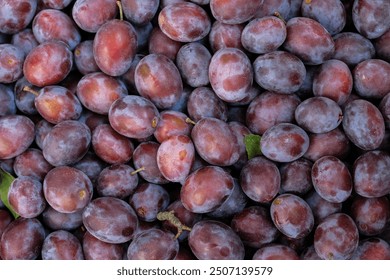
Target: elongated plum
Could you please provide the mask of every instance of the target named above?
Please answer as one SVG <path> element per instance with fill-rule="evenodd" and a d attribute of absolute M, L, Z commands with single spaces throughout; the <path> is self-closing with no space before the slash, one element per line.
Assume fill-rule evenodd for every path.
<path fill-rule="evenodd" d="M 119 76 L 124 74 L 130 67 L 136 53 L 137 45 L 137 35 L 135 29 L 129 22 L 113 19 L 103 24 L 97 31 L 94 39 L 93 48 L 94 57 L 97 64 L 101 71 L 111 76 Z"/>

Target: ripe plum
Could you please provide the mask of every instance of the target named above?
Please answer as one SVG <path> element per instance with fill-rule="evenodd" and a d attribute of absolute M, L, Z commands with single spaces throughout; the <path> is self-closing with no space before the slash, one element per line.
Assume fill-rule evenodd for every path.
<path fill-rule="evenodd" d="M 227 225 L 221 222 L 212 220 L 203 220 L 194 225 L 189 235 L 188 243 L 192 251 L 199 260 L 227 260 L 231 259 L 240 260 L 244 259 L 244 246 L 238 235 Z"/>
<path fill-rule="evenodd" d="M 138 227 L 138 219 L 136 213 L 130 205 L 121 199 L 112 197 L 100 197 L 91 201 L 84 210 L 82 215 L 83 219 L 83 224 L 89 233 L 90 233 L 95 237 L 104 242 L 116 244 L 127 242 L 132 239 Z"/>

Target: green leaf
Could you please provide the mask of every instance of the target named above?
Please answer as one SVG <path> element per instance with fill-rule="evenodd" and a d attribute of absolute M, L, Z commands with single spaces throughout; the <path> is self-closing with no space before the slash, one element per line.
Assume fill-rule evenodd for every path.
<path fill-rule="evenodd" d="M 0 168 L 0 198 L 3 203 L 9 210 L 11 212 L 15 219 L 19 217 L 19 215 L 14 211 L 9 203 L 8 199 L 8 195 L 9 189 L 11 185 L 15 178 L 12 175 Z"/>
<path fill-rule="evenodd" d="M 249 134 L 244 137 L 244 142 L 246 149 L 248 157 L 248 159 L 252 159 L 254 157 L 261 155 L 260 143 L 261 137 L 258 135 L 253 134 Z"/>

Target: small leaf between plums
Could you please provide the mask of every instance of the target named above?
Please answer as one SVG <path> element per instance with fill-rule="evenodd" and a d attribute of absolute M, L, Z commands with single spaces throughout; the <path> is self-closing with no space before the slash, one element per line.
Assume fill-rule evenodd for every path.
<path fill-rule="evenodd" d="M 261 137 L 258 135 L 253 134 L 249 134 L 244 137 L 244 142 L 246 149 L 248 157 L 248 159 L 252 159 L 254 157 L 261 155 L 260 143 Z"/>
<path fill-rule="evenodd" d="M 9 210 L 11 212 L 15 219 L 19 217 L 19 215 L 14 211 L 9 203 L 8 199 L 8 195 L 9 189 L 11 185 L 15 178 L 12 175 L 0 168 L 0 198 L 3 203 Z"/>

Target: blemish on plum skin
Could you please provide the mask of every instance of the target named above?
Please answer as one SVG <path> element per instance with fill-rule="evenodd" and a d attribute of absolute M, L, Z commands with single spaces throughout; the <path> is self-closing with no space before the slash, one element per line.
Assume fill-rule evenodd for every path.
<path fill-rule="evenodd" d="M 152 128 L 156 128 L 158 124 L 158 118 L 156 117 L 154 117 L 151 124 Z"/>
<path fill-rule="evenodd" d="M 248 76 L 244 75 L 235 75 L 228 78 L 223 81 L 223 88 L 227 91 L 232 91 L 232 92 L 240 90 L 242 87 L 242 85 L 248 84 Z"/>
<path fill-rule="evenodd" d="M 122 235 L 125 236 L 129 236 L 133 233 L 133 229 L 130 227 L 128 227 L 122 230 Z"/>
<path fill-rule="evenodd" d="M 186 158 L 187 152 L 185 150 L 181 150 L 179 153 L 179 158 L 180 160 L 184 160 Z"/>
<path fill-rule="evenodd" d="M 233 63 L 237 63 L 239 59 L 235 54 L 228 53 L 221 55 L 219 58 L 220 62 L 223 64 Z"/>
<path fill-rule="evenodd" d="M 31 9 L 31 5 L 29 3 L 25 2 L 23 3 L 18 7 L 21 7 L 17 10 L 20 12 L 23 14 L 24 14 L 28 13 Z"/>
<path fill-rule="evenodd" d="M 142 207 L 138 208 L 137 207 L 137 212 L 139 216 L 144 217 L 145 217 L 146 213 L 146 210 Z"/>
<path fill-rule="evenodd" d="M 220 250 L 220 252 L 221 256 L 225 257 L 229 255 L 230 253 L 230 249 L 227 247 L 222 247 Z"/>
<path fill-rule="evenodd" d="M 334 258 L 334 256 L 332 252 L 329 252 L 327 255 L 327 259 L 329 260 L 333 260 Z"/>
<path fill-rule="evenodd" d="M 86 191 L 85 190 L 81 190 L 81 192 L 80 190 L 78 194 L 79 196 L 80 201 L 81 200 L 85 198 L 86 196 Z"/>
<path fill-rule="evenodd" d="M 278 199 L 275 199 L 273 203 L 276 205 L 278 205 L 282 204 L 282 199 L 276 198 Z"/>
<path fill-rule="evenodd" d="M 301 81 L 300 82 L 300 77 L 299 73 L 295 72 L 293 72 L 289 77 L 289 78 L 293 85 L 299 85 Z"/>
<path fill-rule="evenodd" d="M 150 67 L 146 64 L 144 64 L 146 63 L 142 64 L 138 67 L 137 72 L 141 75 L 139 76 L 145 77 L 149 76 L 151 73 Z"/>

